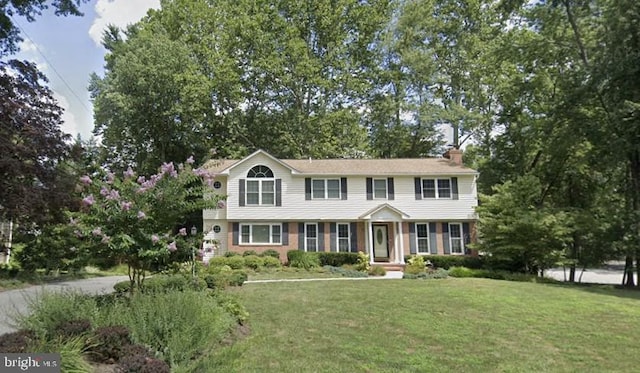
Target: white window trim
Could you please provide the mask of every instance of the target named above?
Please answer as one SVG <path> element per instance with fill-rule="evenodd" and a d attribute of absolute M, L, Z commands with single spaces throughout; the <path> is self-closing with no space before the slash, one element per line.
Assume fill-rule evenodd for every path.
<path fill-rule="evenodd" d="M 430 245 L 431 233 L 429 230 L 429 222 L 416 222 L 415 225 L 415 236 L 416 254 L 419 255 L 431 255 L 431 249 Z M 417 226 L 420 225 L 426 225 L 426 230 L 427 234 L 426 238 L 427 242 L 427 252 L 420 252 L 419 249 L 419 240 L 422 239 L 426 239 L 424 238 L 419 238 L 418 235 L 418 230 Z"/>
<path fill-rule="evenodd" d="M 319 236 L 320 232 L 318 230 L 318 224 L 316 223 L 304 223 L 304 251 L 308 253 L 308 247 L 307 247 L 309 236 L 308 238 L 307 226 L 310 225 L 314 225 L 316 229 L 316 235 L 315 239 L 316 245 L 316 252 L 318 251 L 319 247 L 318 248 L 319 242 Z"/>
<path fill-rule="evenodd" d="M 389 187 L 389 183 L 388 179 L 384 178 L 374 178 L 372 181 L 372 196 L 374 200 L 387 200 L 389 195 L 388 191 Z M 376 197 L 376 193 L 375 184 L 376 181 L 384 181 L 385 189 L 385 196 L 383 197 Z"/>
<path fill-rule="evenodd" d="M 351 224 L 349 223 L 336 223 L 336 252 L 351 252 Z M 345 240 L 345 237 L 340 237 L 340 228 L 339 230 L 340 225 L 346 225 L 347 227 L 347 251 L 340 251 L 340 241 L 341 239 Z"/>
<path fill-rule="evenodd" d="M 245 195 L 245 206 L 275 206 L 276 194 L 275 178 L 246 178 Z M 269 204 L 263 203 L 263 181 L 269 181 L 273 182 L 273 203 Z M 256 204 L 252 203 L 248 203 L 248 182 L 258 181 L 258 203 Z"/>
<path fill-rule="evenodd" d="M 449 229 L 448 230 L 450 255 L 465 255 L 464 233 L 462 223 L 449 223 L 448 225 Z M 455 240 L 460 240 L 461 253 L 454 253 L 453 250 L 453 245 L 452 243 L 454 239 L 451 234 L 451 225 L 455 225 L 459 226 L 460 236 L 459 238 L 455 238 Z"/>
<path fill-rule="evenodd" d="M 256 222 L 254 223 L 240 223 L 238 230 L 238 243 L 240 246 L 249 245 L 258 245 L 281 246 L 282 244 L 282 238 L 283 232 L 281 223 L 264 223 Z M 269 225 L 269 243 L 259 242 L 252 242 L 252 230 L 254 225 Z M 280 242 L 273 242 L 273 226 L 280 226 Z M 242 232 L 243 226 L 249 226 L 249 238 L 250 242 L 243 242 Z"/>
<path fill-rule="evenodd" d="M 421 178 L 421 184 L 420 182 L 421 189 L 422 199 L 453 199 L 452 182 L 452 178 Z M 425 189 L 423 183 L 424 180 L 432 180 L 434 181 L 435 191 L 435 197 L 429 197 L 425 196 Z M 440 197 L 439 194 L 439 189 L 438 185 L 440 180 L 449 180 L 449 197 Z"/>
<path fill-rule="evenodd" d="M 311 194 L 312 200 L 317 200 L 328 199 L 337 200 L 341 199 L 342 195 L 342 191 L 341 180 L 340 178 L 327 178 L 325 179 L 312 179 L 311 182 Z M 329 180 L 336 181 L 338 182 L 338 190 L 339 192 L 337 197 L 329 197 L 328 188 L 328 184 Z M 323 191 L 323 197 L 318 197 L 314 196 L 314 192 L 313 185 L 314 181 L 323 181 L 324 186 Z"/>

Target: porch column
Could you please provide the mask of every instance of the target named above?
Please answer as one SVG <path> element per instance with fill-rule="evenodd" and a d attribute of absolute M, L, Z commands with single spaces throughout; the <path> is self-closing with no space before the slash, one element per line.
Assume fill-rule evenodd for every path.
<path fill-rule="evenodd" d="M 399 247 L 398 240 L 398 232 L 397 225 L 393 222 L 392 222 L 394 237 L 393 246 L 394 258 L 394 262 L 392 263 L 399 263 L 399 255 L 398 251 Z"/>
<path fill-rule="evenodd" d="M 399 222 L 396 222 L 398 226 L 398 230 L 400 239 L 400 261 L 398 261 L 402 264 L 405 264 L 404 255 L 404 240 L 402 228 L 402 221 L 397 221 Z"/>
<path fill-rule="evenodd" d="M 373 240 L 372 234 L 371 229 L 372 231 L 372 227 L 371 220 L 367 220 L 365 230 L 365 235 L 367 238 L 367 242 L 368 250 L 370 257 L 370 264 L 374 264 Z"/>

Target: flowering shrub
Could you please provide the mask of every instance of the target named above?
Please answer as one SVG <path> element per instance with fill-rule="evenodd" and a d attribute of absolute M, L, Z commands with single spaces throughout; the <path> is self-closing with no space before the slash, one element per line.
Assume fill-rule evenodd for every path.
<path fill-rule="evenodd" d="M 93 257 L 114 257 L 128 265 L 132 291 L 135 285 L 141 287 L 147 271 L 154 270 L 173 262 L 190 259 L 192 248 L 198 246 L 198 237 L 187 235 L 187 228 L 181 228 L 173 235 L 175 227 L 183 223 L 188 215 L 193 212 L 215 207 L 220 197 L 203 198 L 207 185 L 212 185 L 214 175 L 201 168 L 192 169 L 193 158 L 189 158 L 185 164 L 164 163 L 156 174 L 149 176 L 137 175 L 133 169 L 129 168 L 120 177 L 110 171 L 81 177 L 79 188 L 83 194 L 82 202 L 83 206 L 80 212 L 70 214 L 70 224 L 76 235 L 84 241 L 91 250 L 87 254 Z"/>
<path fill-rule="evenodd" d="M 410 274 L 415 274 L 424 273 L 425 271 L 425 264 L 424 257 L 419 255 L 417 255 L 408 259 L 407 264 L 405 268 L 405 273 Z"/>

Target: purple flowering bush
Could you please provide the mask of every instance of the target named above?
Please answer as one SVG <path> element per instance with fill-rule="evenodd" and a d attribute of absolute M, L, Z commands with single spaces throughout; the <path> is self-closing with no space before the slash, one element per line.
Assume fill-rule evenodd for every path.
<path fill-rule="evenodd" d="M 128 265 L 132 291 L 135 286 L 142 287 L 146 273 L 161 264 L 167 264 L 189 258 L 191 248 L 199 243 L 198 237 L 188 235 L 184 227 L 174 234 L 175 228 L 183 224 L 187 216 L 191 213 L 216 206 L 221 197 L 203 198 L 205 193 L 210 194 L 209 187 L 213 182 L 215 175 L 205 169 L 192 167 L 193 159 L 189 158 L 186 163 L 176 166 L 172 163 L 164 163 L 156 174 L 149 176 L 137 175 L 131 167 L 119 176 L 107 170 L 100 174 L 85 175 L 80 178 L 79 187 L 82 193 L 82 209 L 78 212 L 70 213 L 70 227 L 76 236 L 88 245 L 88 255 L 114 258 Z"/>

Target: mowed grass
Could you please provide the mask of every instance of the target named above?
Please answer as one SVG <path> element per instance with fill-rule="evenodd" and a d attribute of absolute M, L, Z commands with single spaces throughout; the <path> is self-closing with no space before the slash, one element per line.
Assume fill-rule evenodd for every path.
<path fill-rule="evenodd" d="M 640 361 L 638 342 L 640 334 L 640 293 L 633 291 L 575 287 L 478 279 L 449 279 L 443 280 L 398 280 L 328 281 L 289 283 L 247 284 L 236 292 L 250 313 L 251 334 L 229 346 L 216 349 L 198 371 L 251 372 L 601 372 L 624 372 L 637 371 Z"/>

